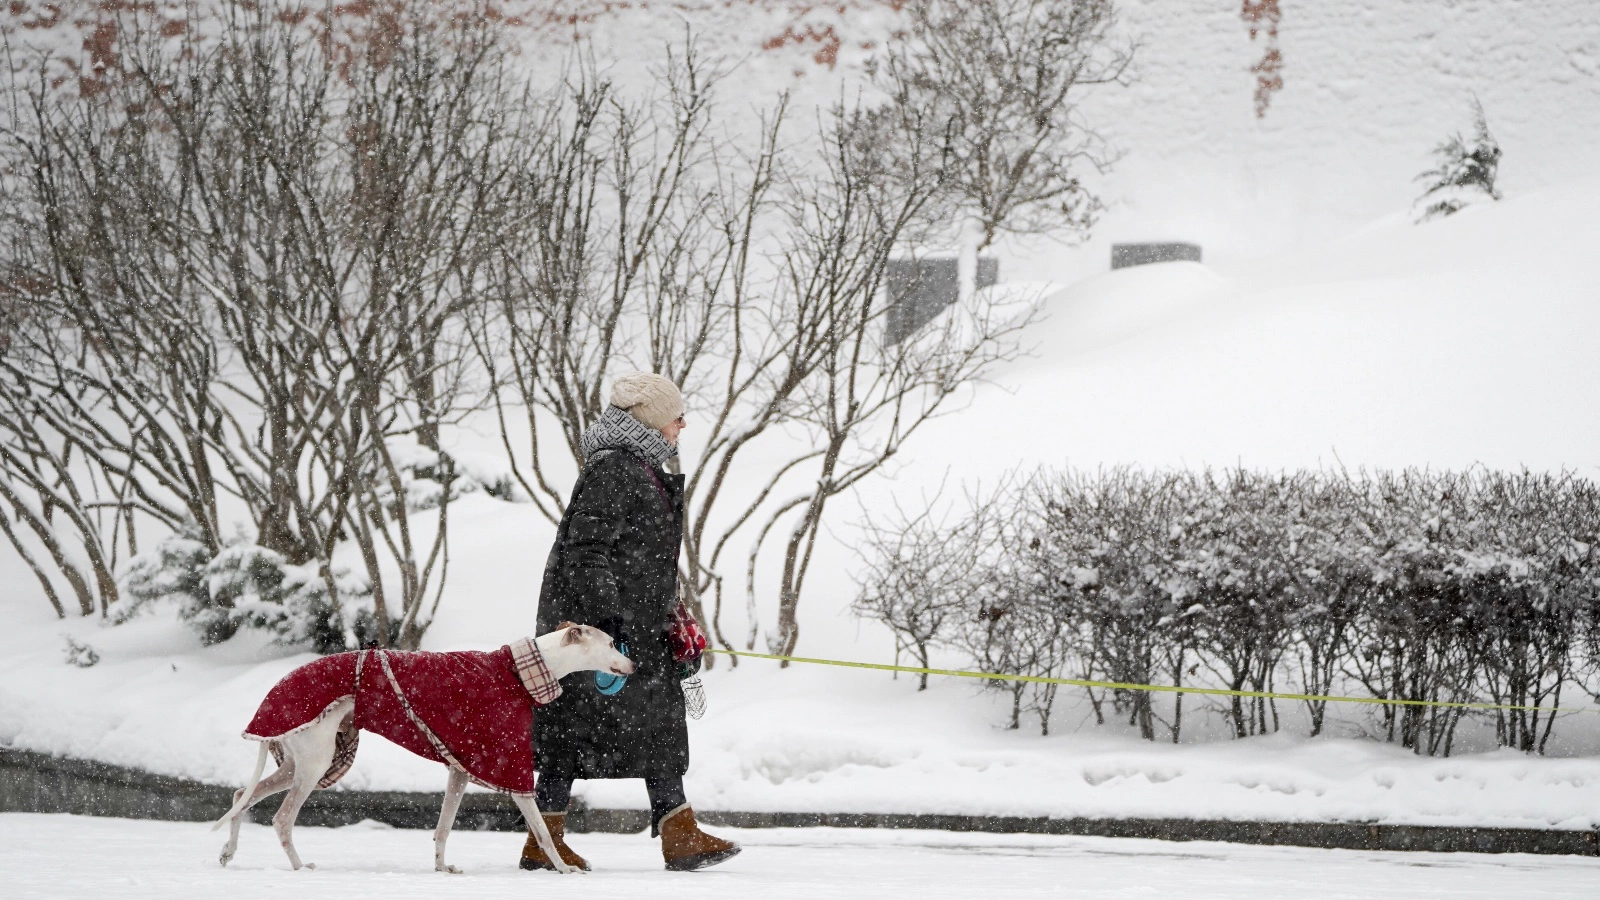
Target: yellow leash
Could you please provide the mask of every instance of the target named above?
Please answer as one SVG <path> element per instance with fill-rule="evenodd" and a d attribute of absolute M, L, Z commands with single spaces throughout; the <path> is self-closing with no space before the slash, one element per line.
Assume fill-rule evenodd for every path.
<path fill-rule="evenodd" d="M 1545 713 L 1565 712 L 1572 713 L 1600 711 L 1589 708 L 1521 706 L 1477 703 L 1333 696 L 1177 686 L 1124 683 L 1078 679 L 940 669 L 765 654 L 708 647 L 707 651 L 731 656 L 840 667 L 997 680 L 1120 690 L 1308 701 L 1315 701 L 1483 710 L 1535 711 Z"/>

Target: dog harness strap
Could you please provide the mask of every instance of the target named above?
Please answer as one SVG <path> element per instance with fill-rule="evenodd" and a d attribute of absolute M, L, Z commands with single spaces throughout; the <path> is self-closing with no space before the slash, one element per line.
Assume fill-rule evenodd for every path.
<path fill-rule="evenodd" d="M 433 748 L 451 768 L 466 772 L 466 767 L 461 764 L 447 746 L 426 724 L 417 714 L 394 676 L 386 651 L 379 651 L 379 659 L 388 681 L 402 709 L 409 720 L 428 741 Z M 494 785 L 483 785 L 492 789 L 501 790 Z M 477 779 L 472 778 L 476 783 L 484 784 Z"/>

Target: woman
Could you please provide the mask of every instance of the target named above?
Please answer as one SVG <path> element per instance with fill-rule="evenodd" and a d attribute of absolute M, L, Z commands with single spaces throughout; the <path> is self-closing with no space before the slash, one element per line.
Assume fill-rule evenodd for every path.
<path fill-rule="evenodd" d="M 704 642 L 677 600 L 677 560 L 683 528 L 683 476 L 665 472 L 685 422 L 679 389 L 663 376 L 636 372 L 617 379 L 608 409 L 581 438 L 585 462 L 551 550 L 541 590 L 537 631 L 544 634 L 566 621 L 595 626 L 609 633 L 636 665 L 635 672 L 621 681 L 585 672 L 564 678 L 562 696 L 536 713 L 534 731 L 538 776 L 536 802 L 564 861 L 587 870 L 590 865 L 564 841 L 564 819 L 574 778 L 644 778 L 650 796 L 653 835 L 659 835 L 667 869 L 688 871 L 720 863 L 739 852 L 738 846 L 700 831 L 682 790 L 689 757 L 683 692 L 677 682 L 697 670 Z M 520 862 L 524 869 L 553 868 L 530 834 Z"/>

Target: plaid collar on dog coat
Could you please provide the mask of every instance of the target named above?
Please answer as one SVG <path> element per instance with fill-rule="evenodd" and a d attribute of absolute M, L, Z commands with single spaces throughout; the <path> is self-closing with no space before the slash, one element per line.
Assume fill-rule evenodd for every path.
<path fill-rule="evenodd" d="M 531 638 L 522 638 L 507 645 L 517 676 L 537 707 L 547 705 L 555 700 L 563 692 L 560 683 L 553 675 L 537 646 Z"/>

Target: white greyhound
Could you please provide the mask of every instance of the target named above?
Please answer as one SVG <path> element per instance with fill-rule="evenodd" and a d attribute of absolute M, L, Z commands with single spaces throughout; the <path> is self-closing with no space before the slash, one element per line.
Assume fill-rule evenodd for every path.
<path fill-rule="evenodd" d="M 493 654 L 428 654 L 369 650 L 329 656 L 289 673 L 268 696 L 246 736 L 262 743 L 249 786 L 236 792 L 232 809 L 212 826 L 231 825 L 230 836 L 219 857 L 224 867 L 234 857 L 244 813 L 267 796 L 289 790 L 272 823 L 294 870 L 303 867 L 292 841 L 292 830 L 302 805 L 315 789 L 329 786 L 346 772 L 353 760 L 358 730 L 372 730 L 449 767 L 448 781 L 434 838 L 436 871 L 460 873 L 444 862 L 446 841 L 469 778 L 510 794 L 547 857 L 562 874 L 581 871 L 563 862 L 532 799 L 532 707 L 550 702 L 560 691 L 558 679 L 574 671 L 599 670 L 626 676 L 634 671 L 634 663 L 617 651 L 605 631 L 565 622 L 558 629 L 535 639 L 518 641 Z M 472 737 L 491 740 L 490 753 L 469 757 L 453 751 L 426 721 L 429 693 L 443 695 L 486 680 L 497 693 L 490 699 L 513 702 L 497 722 L 475 721 Z M 427 667 L 451 664 L 456 657 L 467 659 L 468 672 L 439 689 L 428 682 Z M 263 780 L 262 775 L 269 750 L 279 759 L 279 767 Z M 493 771 L 482 759 L 491 758 L 503 767 L 510 759 L 519 772 Z M 277 730 L 258 727 L 272 704 L 278 726 Z M 437 728 L 460 723 L 451 708 L 445 717 L 433 719 Z M 395 721 L 408 733 L 396 736 Z M 357 710 L 361 703 L 376 713 Z"/>

